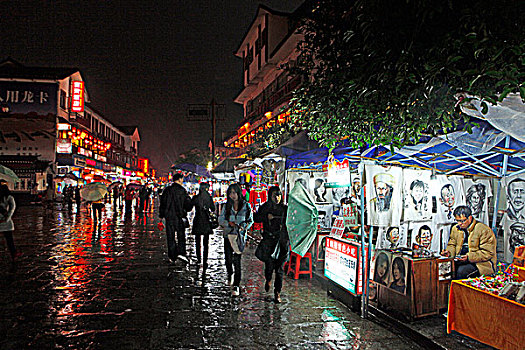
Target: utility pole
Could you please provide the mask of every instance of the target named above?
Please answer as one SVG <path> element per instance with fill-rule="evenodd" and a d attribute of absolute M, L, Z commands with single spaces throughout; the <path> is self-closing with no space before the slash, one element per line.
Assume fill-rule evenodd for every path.
<path fill-rule="evenodd" d="M 212 158 L 211 161 L 212 165 L 215 165 L 215 157 L 216 129 L 216 125 L 217 121 L 224 120 L 225 116 L 225 105 L 216 102 L 215 98 L 213 98 L 209 104 L 189 104 L 187 114 L 187 122 L 200 122 L 202 121 L 211 122 L 211 126 L 212 136 L 210 141 L 211 145 L 210 149 Z"/>
<path fill-rule="evenodd" d="M 216 102 L 214 98 L 213 98 L 211 102 L 211 118 L 212 138 L 211 158 L 212 168 L 215 164 L 214 162 L 215 160 L 215 149 L 216 129 Z"/>

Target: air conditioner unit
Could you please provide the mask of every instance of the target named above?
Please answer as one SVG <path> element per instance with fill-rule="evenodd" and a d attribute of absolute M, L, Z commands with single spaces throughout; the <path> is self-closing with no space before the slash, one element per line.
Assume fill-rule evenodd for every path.
<path fill-rule="evenodd" d="M 63 175 L 67 174 L 69 171 L 69 167 L 67 166 L 62 166 L 58 167 L 58 174 Z"/>

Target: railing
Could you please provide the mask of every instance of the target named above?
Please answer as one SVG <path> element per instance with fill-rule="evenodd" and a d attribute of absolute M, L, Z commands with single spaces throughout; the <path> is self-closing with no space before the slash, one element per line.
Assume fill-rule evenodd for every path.
<path fill-rule="evenodd" d="M 273 111 L 276 107 L 285 102 L 289 100 L 291 92 L 296 89 L 300 85 L 302 81 L 300 76 L 296 76 L 291 80 L 287 82 L 284 86 L 268 97 L 260 104 L 258 106 L 252 107 L 251 111 L 249 111 L 245 119 L 250 120 L 255 117 L 256 118 L 261 115 L 269 111 Z M 264 90 L 258 97 L 265 94 Z"/>

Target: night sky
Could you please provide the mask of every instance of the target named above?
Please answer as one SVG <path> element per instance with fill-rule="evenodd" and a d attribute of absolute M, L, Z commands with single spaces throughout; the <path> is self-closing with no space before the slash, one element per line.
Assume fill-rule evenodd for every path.
<path fill-rule="evenodd" d="M 242 118 L 242 107 L 232 102 L 242 87 L 242 61 L 233 55 L 256 13 L 258 5 L 262 4 L 279 11 L 292 12 L 303 0 L 287 0 L 257 1 L 253 0 L 203 1 L 117 1 L 0 1 L 0 60 L 10 57 L 27 66 L 75 67 L 80 69 L 93 107 L 116 125 L 138 125 L 141 136 L 140 154 L 152 159 L 152 165 L 164 173 L 178 154 L 194 147 L 205 149 L 211 137 L 210 122 L 187 122 L 186 117 L 188 104 L 209 103 L 214 97 L 217 102 L 226 104 L 226 120 L 217 123 L 217 144 L 222 140 L 223 133 L 233 131 Z"/>

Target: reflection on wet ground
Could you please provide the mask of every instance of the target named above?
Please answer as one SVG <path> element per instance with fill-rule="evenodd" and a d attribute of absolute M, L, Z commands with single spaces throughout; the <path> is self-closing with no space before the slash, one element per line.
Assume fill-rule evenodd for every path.
<path fill-rule="evenodd" d="M 185 267 L 182 263 L 168 263 L 165 234 L 157 228 L 158 217 L 154 212 L 125 214 L 121 208 L 106 204 L 101 224 L 94 226 L 86 207 L 69 212 L 57 204 L 52 212 L 46 214 L 41 207 L 19 207 L 15 215 L 15 242 L 23 255 L 15 267 L 10 265 L 6 248 L 0 259 L 0 303 L 2 314 L 0 325 L 0 349 L 33 348 L 37 349 L 58 348 L 104 349 L 113 346 L 123 349 L 371 349 L 377 348 L 414 349 L 418 347 L 373 323 L 362 319 L 340 303 L 328 297 L 317 281 L 285 279 L 281 304 L 273 304 L 270 293 L 265 293 L 262 265 L 253 255 L 253 247 L 249 247 L 243 257 L 243 277 L 240 297 L 232 299 L 226 279 L 221 235 L 215 234 L 210 239 L 209 267 L 205 272 L 194 262 Z M 195 258 L 193 237 L 188 235 L 188 252 Z"/>

